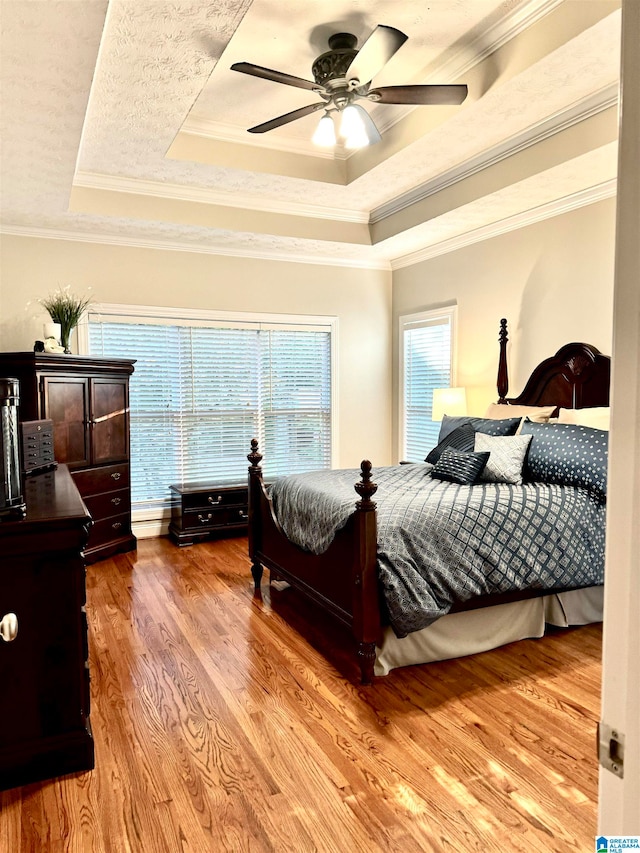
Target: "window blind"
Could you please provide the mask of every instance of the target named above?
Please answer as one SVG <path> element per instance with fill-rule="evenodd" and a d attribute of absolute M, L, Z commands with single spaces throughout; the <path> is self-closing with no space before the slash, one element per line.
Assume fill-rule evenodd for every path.
<path fill-rule="evenodd" d="M 452 313 L 430 313 L 401 319 L 401 337 L 403 372 L 402 379 L 403 386 L 402 449 L 401 456 L 408 461 L 422 461 L 433 446 L 437 445 L 440 423 L 432 421 L 433 389 L 451 386 L 452 372 Z"/>
<path fill-rule="evenodd" d="M 257 437 L 265 457 L 264 474 L 267 479 L 284 474 L 331 467 L 331 333 L 326 331 L 249 327 L 204 326 L 146 322 L 105 322 L 89 317 L 88 330 L 89 349 L 92 354 L 137 359 L 130 387 L 130 408 L 132 501 L 134 509 L 161 505 L 169 499 L 168 486 L 174 483 L 209 481 L 221 484 L 245 482 L 251 438 Z"/>

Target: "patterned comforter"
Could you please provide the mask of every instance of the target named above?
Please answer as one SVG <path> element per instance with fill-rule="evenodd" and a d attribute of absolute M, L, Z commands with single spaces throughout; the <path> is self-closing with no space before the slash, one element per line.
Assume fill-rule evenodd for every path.
<path fill-rule="evenodd" d="M 399 637 L 427 626 L 449 611 L 453 604 L 479 595 L 532 588 L 547 590 L 584 587 L 603 583 L 605 506 L 586 489 L 539 483 L 518 486 L 495 483 L 462 486 L 430 478 L 431 464 L 413 464 L 374 469 L 374 479 L 377 483 L 378 551 L 379 576 L 391 625 Z M 361 478 L 358 470 L 327 470 L 277 479 L 270 488 L 275 512 L 288 538 L 311 553 L 323 553 L 353 511 L 357 496 L 352 486 Z"/>

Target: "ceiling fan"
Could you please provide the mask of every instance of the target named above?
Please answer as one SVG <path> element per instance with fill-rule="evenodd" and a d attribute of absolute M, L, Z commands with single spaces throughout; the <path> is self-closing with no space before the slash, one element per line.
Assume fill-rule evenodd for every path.
<path fill-rule="evenodd" d="M 378 24 L 358 51 L 356 37 L 349 33 L 337 33 L 328 38 L 329 50 L 317 57 L 311 68 L 315 82 L 246 62 L 235 63 L 231 66 L 232 70 L 291 86 L 310 90 L 323 99 L 247 129 L 251 133 L 264 133 L 323 109 L 325 113 L 314 136 L 314 143 L 332 145 L 337 141 L 331 114 L 341 114 L 340 134 L 347 147 L 357 147 L 379 141 L 381 137 L 368 112 L 354 102 L 361 99 L 376 103 L 418 105 L 458 105 L 466 98 L 467 85 L 413 85 L 382 87 L 372 87 L 371 82 L 373 78 L 402 46 L 408 37 L 396 28 Z"/>

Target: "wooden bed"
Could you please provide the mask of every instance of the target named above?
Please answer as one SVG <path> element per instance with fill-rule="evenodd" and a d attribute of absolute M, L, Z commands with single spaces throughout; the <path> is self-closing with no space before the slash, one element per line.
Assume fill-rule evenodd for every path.
<path fill-rule="evenodd" d="M 376 504 L 373 499 L 377 486 L 372 480 L 372 465 L 367 459 L 361 462 L 361 479 L 353 485 L 359 498 L 347 523 L 336 535 L 328 549 L 323 554 L 313 555 L 288 540 L 277 520 L 263 480 L 258 442 L 254 439 L 251 444 L 249 475 L 249 553 L 256 592 L 259 592 L 264 567 L 270 570 L 272 578 L 284 580 L 307 596 L 310 600 L 349 627 L 355 640 L 362 684 L 370 684 L 373 678 L 376 649 L 384 629 L 377 572 L 377 539 Z M 583 343 L 570 343 L 536 366 L 519 397 L 508 398 L 507 343 L 507 323 L 502 319 L 499 333 L 498 402 L 508 410 L 509 405 L 550 406 L 574 409 L 609 405 L 610 359 L 594 347 Z M 451 611 L 472 610 L 540 596 L 546 592 L 537 590 L 476 597 Z"/>

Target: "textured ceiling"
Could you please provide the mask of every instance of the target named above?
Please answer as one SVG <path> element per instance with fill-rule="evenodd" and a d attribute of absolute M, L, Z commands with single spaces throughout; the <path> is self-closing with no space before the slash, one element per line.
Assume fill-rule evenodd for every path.
<path fill-rule="evenodd" d="M 465 234 L 478 233 L 501 222 L 571 198 L 582 200 L 614 184 L 619 25 L 618 3 L 577 0 L 438 0 L 424 3 L 263 0 L 110 0 L 0 0 L 1 54 L 1 228 L 8 233 L 32 233 L 229 253 L 385 266 Z M 327 158 L 308 142 L 318 117 L 314 115 L 259 137 L 245 133 L 247 127 L 315 100 L 311 93 L 229 71 L 232 62 L 245 60 L 309 79 L 312 60 L 325 49 L 329 33 L 347 29 L 363 41 L 378 22 L 401 28 L 410 38 L 375 79 L 376 84 L 468 82 L 469 98 L 458 108 L 371 106 L 370 112 L 383 133 L 383 142 L 348 160 L 349 179 L 342 185 L 317 179 Z M 279 175 L 266 164 L 300 155 L 312 178 Z M 529 146 L 541 155 L 522 162 L 518 152 Z M 484 186 L 473 177 L 484 169 Z"/>

